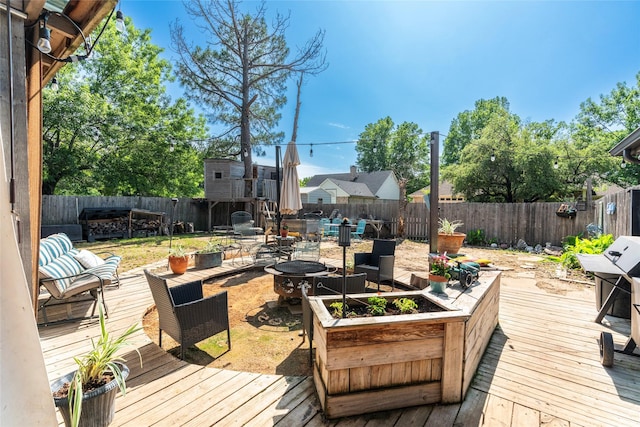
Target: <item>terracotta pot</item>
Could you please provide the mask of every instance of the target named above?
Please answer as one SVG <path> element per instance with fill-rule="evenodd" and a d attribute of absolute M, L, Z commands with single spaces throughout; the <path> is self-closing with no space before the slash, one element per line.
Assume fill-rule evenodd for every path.
<path fill-rule="evenodd" d="M 283 230 L 280 231 L 280 235 L 282 238 L 286 238 L 288 235 L 288 230 L 283 229 Z"/>
<path fill-rule="evenodd" d="M 443 254 L 446 252 L 448 254 L 457 254 L 462 246 L 463 242 L 466 237 L 465 233 L 454 232 L 453 234 L 445 234 L 439 233 L 438 236 L 437 247 L 438 253 Z"/>
<path fill-rule="evenodd" d="M 169 264 L 171 271 L 175 274 L 184 274 L 187 269 L 189 261 L 189 257 L 185 255 L 181 257 L 177 256 L 169 256 Z"/>

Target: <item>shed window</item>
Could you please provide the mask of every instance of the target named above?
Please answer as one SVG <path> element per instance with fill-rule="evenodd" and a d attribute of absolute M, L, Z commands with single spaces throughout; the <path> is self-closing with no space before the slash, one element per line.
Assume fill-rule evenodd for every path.
<path fill-rule="evenodd" d="M 215 179 L 222 179 L 222 172 L 215 172 Z"/>

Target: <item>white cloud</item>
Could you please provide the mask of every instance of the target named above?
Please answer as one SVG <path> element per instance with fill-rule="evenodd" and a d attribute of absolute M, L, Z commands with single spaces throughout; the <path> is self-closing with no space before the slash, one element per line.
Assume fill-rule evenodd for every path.
<path fill-rule="evenodd" d="M 329 122 L 328 125 L 332 127 L 335 127 L 341 129 L 350 129 L 350 127 L 346 125 L 339 123 Z"/>

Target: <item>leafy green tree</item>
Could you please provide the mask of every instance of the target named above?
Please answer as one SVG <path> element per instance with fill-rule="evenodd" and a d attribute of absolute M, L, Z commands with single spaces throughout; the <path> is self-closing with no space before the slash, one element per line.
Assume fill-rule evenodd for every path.
<path fill-rule="evenodd" d="M 196 116 L 182 98 L 173 103 L 165 93 L 164 84 L 172 79 L 170 63 L 158 57 L 162 49 L 150 43 L 150 30 L 138 31 L 129 20 L 126 35 L 118 34 L 112 26 L 107 26 L 90 60 L 65 66 L 57 75 L 60 86 L 59 91 L 46 90 L 44 94 L 43 171 L 43 194 L 100 194 L 105 195 L 194 196 L 202 193 L 203 173 L 202 161 L 196 146 L 191 141 L 204 139 L 206 135 L 204 118 Z"/>
<path fill-rule="evenodd" d="M 443 168 L 443 177 L 452 183 L 456 192 L 462 193 L 467 200 L 479 202 L 531 202 L 548 199 L 554 195 L 560 185 L 558 175 L 553 167 L 556 152 L 552 142 L 548 138 L 551 134 L 539 130 L 551 131 L 549 127 L 536 124 L 521 127 L 519 118 L 503 109 L 493 114 L 482 130 L 478 138 L 467 144 L 462 150 L 458 164 L 449 165 Z"/>
<path fill-rule="evenodd" d="M 400 202 L 398 232 L 399 237 L 404 235 L 404 219 L 406 215 L 407 193 L 415 191 L 428 183 L 429 173 L 428 155 L 429 151 L 427 139 L 417 124 L 408 122 L 404 122 L 396 127 L 390 117 L 385 117 L 374 123 L 368 124 L 360 135 L 356 146 L 357 158 L 357 164 L 362 171 L 369 172 L 387 170 L 393 171 L 399 181 L 400 193 Z"/>
<path fill-rule="evenodd" d="M 498 113 L 509 112 L 509 101 L 504 97 L 496 97 L 488 100 L 481 99 L 475 102 L 475 106 L 474 110 L 467 110 L 459 114 L 456 118 L 452 120 L 448 133 L 443 143 L 443 147 L 442 162 L 444 166 L 459 163 L 461 153 L 465 146 L 474 140 L 479 138 L 482 131 L 491 119 L 494 114 Z"/>
<path fill-rule="evenodd" d="M 255 151 L 261 145 L 282 141 L 283 134 L 272 131 L 280 118 L 279 110 L 285 103 L 286 82 L 292 73 L 316 74 L 325 69 L 325 57 L 322 47 L 325 32 L 319 30 L 295 55 L 291 55 L 285 39 L 285 31 L 288 26 L 288 18 L 276 14 L 270 29 L 266 22 L 264 1 L 253 14 L 239 12 L 239 2 L 234 0 L 218 1 L 195 0 L 184 3 L 187 12 L 200 28 L 204 46 L 195 46 L 186 40 L 182 26 L 177 21 L 172 27 L 171 32 L 174 48 L 180 58 L 177 67 L 177 73 L 182 84 L 186 87 L 188 96 L 210 112 L 210 119 L 223 128 L 221 135 L 215 139 L 216 144 L 222 144 L 229 150 L 227 156 L 239 156 L 244 163 L 246 177 L 252 176 L 252 147 Z M 251 197 L 252 187 L 248 180 L 244 196 Z"/>
<path fill-rule="evenodd" d="M 636 74 L 635 85 L 629 85 L 625 82 L 619 83 L 609 94 L 601 95 L 599 101 L 595 101 L 590 98 L 580 104 L 580 111 L 575 120 L 572 127 L 572 142 L 582 150 L 588 150 L 581 156 L 586 158 L 590 156 L 599 160 L 592 171 L 610 182 L 625 186 L 640 184 L 640 165 L 632 164 L 626 164 L 624 168 L 621 167 L 621 158 L 613 159 L 606 159 L 608 151 L 612 148 L 626 136 L 640 126 L 640 72 Z"/>

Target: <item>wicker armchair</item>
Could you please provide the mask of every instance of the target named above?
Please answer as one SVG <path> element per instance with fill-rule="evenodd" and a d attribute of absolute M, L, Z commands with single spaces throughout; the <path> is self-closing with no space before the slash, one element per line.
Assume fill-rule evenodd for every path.
<path fill-rule="evenodd" d="M 227 331 L 228 352 L 231 348 L 227 292 L 225 291 L 203 299 L 202 282 L 196 281 L 169 287 L 166 280 L 145 270 L 145 274 L 158 311 L 159 321 L 159 346 L 162 347 L 162 330 L 166 332 L 174 339 L 180 343 L 181 349 L 180 356 L 183 360 L 186 348 L 220 332 Z"/>
<path fill-rule="evenodd" d="M 395 255 L 394 257 L 396 243 L 395 240 L 374 239 L 373 248 L 371 253 L 354 253 L 354 273 L 366 273 L 367 277 L 367 281 L 371 281 L 377 283 L 379 292 L 381 282 L 391 282 L 392 287 L 394 287 L 393 274 Z"/>

